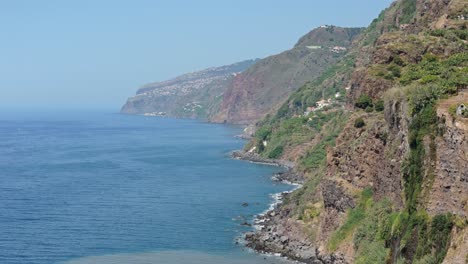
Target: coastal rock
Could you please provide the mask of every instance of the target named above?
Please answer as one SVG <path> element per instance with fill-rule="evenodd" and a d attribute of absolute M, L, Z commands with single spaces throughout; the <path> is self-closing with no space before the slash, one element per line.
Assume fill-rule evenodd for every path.
<path fill-rule="evenodd" d="M 247 222 L 243 222 L 242 224 L 241 222 L 241 226 L 249 226 L 247 227 L 253 226 L 251 224 Z"/>

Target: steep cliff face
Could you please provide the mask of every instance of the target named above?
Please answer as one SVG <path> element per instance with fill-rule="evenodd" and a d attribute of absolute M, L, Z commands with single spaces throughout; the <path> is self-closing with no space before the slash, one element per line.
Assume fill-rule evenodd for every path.
<path fill-rule="evenodd" d="M 362 29 L 352 28 L 343 28 L 332 26 L 323 26 L 312 31 L 300 39 L 293 49 L 284 52 L 261 60 L 246 71 L 236 77 L 233 83 L 225 93 L 219 112 L 211 121 L 247 124 L 254 123 L 270 111 L 277 108 L 294 90 L 323 73 L 328 67 L 336 62 L 346 53 L 355 37 L 360 33 Z"/>
<path fill-rule="evenodd" d="M 445 131 L 442 136 L 436 140 L 436 147 L 437 151 L 435 161 L 435 169 L 433 177 L 429 182 L 427 197 L 427 211 L 432 215 L 442 214 L 448 212 L 461 217 L 458 221 L 468 218 L 468 119 L 455 116 L 449 113 L 449 108 L 468 101 L 468 91 L 461 91 L 458 95 L 442 101 L 437 105 L 437 115 L 441 122 L 441 126 Z M 452 231 L 450 245 L 448 249 L 447 255 L 443 263 L 466 263 L 468 255 L 465 250 L 468 248 L 468 228 L 462 228 L 455 226 Z"/>
<path fill-rule="evenodd" d="M 437 138 L 435 142 L 436 151 L 434 178 L 429 180 L 428 192 L 427 211 L 432 215 L 448 212 L 468 218 L 468 118 L 455 117 L 450 114 L 448 110 L 450 106 L 468 102 L 468 91 L 461 91 L 458 95 L 442 101 L 437 105 L 437 116 L 441 121 L 440 126 L 444 131 L 443 135 Z"/>
<path fill-rule="evenodd" d="M 389 135 L 394 136 L 381 113 L 379 114 L 361 114 L 352 116 L 353 119 L 361 118 L 366 121 L 365 127 L 356 129 L 352 123 L 348 124 L 337 139 L 334 147 L 330 152 L 330 157 L 327 161 L 327 168 L 326 177 L 330 179 L 335 179 L 338 181 L 342 181 L 359 190 L 367 187 L 371 187 L 375 195 L 376 199 L 390 198 L 397 206 L 401 207 L 403 202 L 401 195 L 402 187 L 399 178 L 402 162 L 401 158 L 406 154 L 405 142 L 398 138 L 389 138 Z M 352 141 L 352 147 L 349 146 Z"/>
<path fill-rule="evenodd" d="M 285 197 L 285 203 L 275 211 L 257 237 L 251 234 L 251 246 L 262 250 L 279 252 L 294 259 L 310 263 L 466 263 L 468 256 L 466 251 L 468 223 L 467 146 L 468 119 L 455 113 L 453 108 L 467 101 L 468 77 L 468 23 L 466 19 L 468 12 L 468 2 L 461 0 L 400 0 L 395 2 L 377 18 L 351 48 L 348 54 L 321 76 L 294 92 L 275 114 L 262 120 L 253 139 L 246 148 L 266 157 L 287 158 L 296 162 L 295 171 L 305 177 L 304 187 Z M 332 97 L 336 90 L 346 94 L 346 101 Z M 266 233 L 267 243 L 261 242 Z M 283 229 L 274 228 L 283 224 Z"/>
<path fill-rule="evenodd" d="M 235 75 L 239 74 L 255 63 L 257 60 L 249 60 L 230 65 L 206 69 L 201 71 L 185 74 L 173 79 L 166 81 L 147 84 L 138 90 L 136 96 L 129 98 L 121 110 L 122 113 L 133 114 L 162 115 L 174 117 L 195 118 L 199 118 L 206 119 L 216 113 L 221 102 L 224 93 L 231 84 Z"/>

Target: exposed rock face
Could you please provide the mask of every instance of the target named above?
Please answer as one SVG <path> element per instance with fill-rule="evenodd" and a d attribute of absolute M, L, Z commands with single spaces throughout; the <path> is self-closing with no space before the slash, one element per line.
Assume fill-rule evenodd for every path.
<path fill-rule="evenodd" d="M 351 196 L 347 194 L 341 186 L 335 182 L 329 181 L 325 181 L 322 185 L 322 195 L 324 203 L 325 209 L 333 209 L 339 212 L 344 213 L 349 208 L 355 208 L 355 203 Z"/>
<path fill-rule="evenodd" d="M 300 39 L 293 49 L 284 52 L 261 60 L 246 71 L 236 77 L 234 81 L 225 94 L 218 114 L 211 121 L 245 124 L 252 124 L 269 112 L 277 109 L 281 103 L 285 101 L 292 91 L 296 90 L 306 82 L 311 80 L 318 76 L 344 55 L 354 39 L 361 30 L 354 28 L 343 28 L 331 26 L 323 26 L 312 31 Z"/>
<path fill-rule="evenodd" d="M 152 83 L 145 85 L 139 89 L 136 96 L 130 98 L 122 108 L 120 112 L 130 114 L 147 114 L 162 115 L 174 117 L 195 118 L 201 118 L 205 119 L 210 117 L 217 111 L 224 93 L 231 84 L 235 76 L 249 67 L 254 64 L 257 60 L 249 60 L 230 65 L 206 69 L 201 71 L 185 74 L 173 79 L 167 81 Z"/>
<path fill-rule="evenodd" d="M 461 230 L 455 227 L 451 234 L 452 238 L 449 249 L 445 258 L 442 264 L 467 264 L 468 254 L 466 250 L 468 247 L 468 229 L 466 228 Z"/>
<path fill-rule="evenodd" d="M 350 123 L 343 131 L 337 140 L 336 147 L 331 150 L 330 158 L 327 163 L 327 177 L 343 180 L 354 188 L 363 189 L 371 186 L 377 199 L 389 198 L 401 207 L 402 203 L 400 195 L 402 189 L 400 179 L 402 159 L 406 151 L 406 142 L 404 137 L 393 134 L 381 114 L 367 114 L 358 116 L 366 120 L 366 125 L 362 128 L 356 128 Z M 359 117 L 354 115 L 353 119 Z"/>
<path fill-rule="evenodd" d="M 463 91 L 457 96 L 441 102 L 437 111 L 439 118 L 445 120 L 445 132 L 442 137 L 438 138 L 436 145 L 437 150 L 436 161 L 433 184 L 430 193 L 427 210 L 432 214 L 438 214 L 448 212 L 468 218 L 468 119 L 459 117 L 455 118 L 450 115 L 447 110 L 450 105 L 462 102 L 468 102 L 468 91 Z"/>

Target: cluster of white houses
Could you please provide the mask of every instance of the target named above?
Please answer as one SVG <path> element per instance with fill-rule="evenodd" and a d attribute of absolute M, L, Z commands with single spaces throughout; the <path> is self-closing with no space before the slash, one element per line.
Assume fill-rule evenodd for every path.
<path fill-rule="evenodd" d="M 347 49 L 346 47 L 338 46 L 332 46 L 334 47 L 329 47 L 329 50 L 334 53 L 341 53 L 347 51 Z M 310 45 L 312 46 L 305 46 L 309 49 L 314 50 L 321 49 L 324 47 L 320 46 Z"/>
<path fill-rule="evenodd" d="M 331 47 L 330 50 L 331 51 L 335 53 L 339 53 L 344 52 L 348 49 L 346 47 L 338 46 L 333 46 L 335 47 Z"/>
<path fill-rule="evenodd" d="M 325 99 L 323 99 L 319 101 L 316 102 L 316 106 L 308 107 L 307 106 L 305 113 L 304 111 L 304 116 L 308 116 L 309 114 L 313 112 L 324 108 L 325 107 L 332 105 L 334 101 L 332 98 Z M 338 91 L 335 95 L 335 98 L 339 98 L 341 95 Z"/>
<path fill-rule="evenodd" d="M 168 115 L 166 113 L 166 112 L 150 112 L 142 114 L 145 116 L 150 116 L 159 117 Z"/>

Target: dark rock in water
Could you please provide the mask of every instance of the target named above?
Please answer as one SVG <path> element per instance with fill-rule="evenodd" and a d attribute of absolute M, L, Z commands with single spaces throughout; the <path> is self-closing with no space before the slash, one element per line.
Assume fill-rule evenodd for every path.
<path fill-rule="evenodd" d="M 253 226 L 251 224 L 247 222 L 244 222 L 240 225 L 243 226 L 250 226 L 248 227 Z"/>
<path fill-rule="evenodd" d="M 248 232 L 246 233 L 245 234 L 245 238 L 248 240 L 250 240 L 254 238 L 255 237 L 255 233 L 253 232 Z"/>
<path fill-rule="evenodd" d="M 245 202 L 245 203 L 242 204 L 243 207 L 245 207 L 249 206 L 249 204 Z"/>

